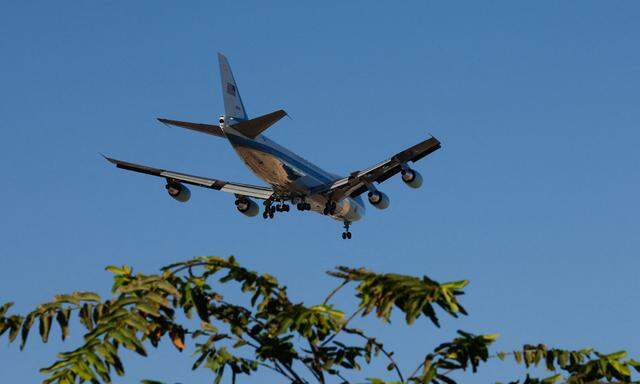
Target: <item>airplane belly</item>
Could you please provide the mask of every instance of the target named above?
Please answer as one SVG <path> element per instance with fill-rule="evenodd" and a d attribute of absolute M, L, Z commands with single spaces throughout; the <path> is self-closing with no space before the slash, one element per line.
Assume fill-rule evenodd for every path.
<path fill-rule="evenodd" d="M 309 183 L 309 177 L 275 156 L 267 153 L 249 148 L 241 147 L 236 147 L 236 150 L 247 166 L 260 178 L 274 187 L 274 189 L 300 193 L 304 194 L 308 189 L 314 185 Z"/>

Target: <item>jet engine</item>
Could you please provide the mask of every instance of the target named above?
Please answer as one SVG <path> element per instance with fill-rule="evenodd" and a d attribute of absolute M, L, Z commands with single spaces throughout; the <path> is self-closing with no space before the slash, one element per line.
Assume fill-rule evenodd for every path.
<path fill-rule="evenodd" d="M 180 202 L 187 202 L 190 198 L 190 191 L 187 187 L 180 183 L 176 182 L 169 182 L 165 187 L 169 195 L 174 199 Z"/>
<path fill-rule="evenodd" d="M 255 217 L 259 212 L 259 207 L 257 203 L 250 199 L 245 197 L 243 197 L 236 200 L 235 204 L 239 212 L 249 217 Z"/>
<path fill-rule="evenodd" d="M 418 188 L 422 185 L 423 181 L 421 174 L 416 171 L 412 169 L 401 170 L 402 179 L 405 184 L 412 188 Z"/>
<path fill-rule="evenodd" d="M 390 202 L 390 201 L 387 195 L 379 191 L 368 192 L 368 199 L 371 204 L 375 207 L 379 209 L 385 209 L 389 206 Z"/>

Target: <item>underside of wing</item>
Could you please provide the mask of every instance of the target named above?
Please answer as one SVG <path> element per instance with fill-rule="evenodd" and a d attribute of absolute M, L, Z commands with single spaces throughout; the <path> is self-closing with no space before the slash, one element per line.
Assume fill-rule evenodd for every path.
<path fill-rule="evenodd" d="M 335 182 L 323 193 L 330 194 L 336 199 L 344 197 L 355 197 L 367 191 L 369 184 L 378 183 L 382 183 L 402 170 L 403 165 L 409 162 L 416 162 L 430 154 L 441 148 L 441 143 L 434 137 L 430 138 L 396 154 L 390 158 L 374 166 L 364 170 L 352 172 L 349 176 Z"/>
<path fill-rule="evenodd" d="M 231 182 L 215 179 L 197 176 L 156 168 L 123 161 L 107 157 L 104 157 L 110 162 L 114 164 L 119 168 L 140 173 L 161 177 L 173 182 L 179 182 L 231 193 L 238 195 L 262 199 L 268 199 L 273 193 L 272 189 L 264 187 Z"/>

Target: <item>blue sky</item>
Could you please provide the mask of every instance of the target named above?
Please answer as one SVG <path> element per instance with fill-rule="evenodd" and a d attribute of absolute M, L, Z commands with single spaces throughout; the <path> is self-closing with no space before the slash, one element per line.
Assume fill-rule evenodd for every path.
<path fill-rule="evenodd" d="M 475 332 L 502 333 L 497 348 L 506 349 L 537 342 L 568 348 L 592 346 L 609 353 L 624 347 L 639 357 L 640 337 L 636 331 L 639 293 L 640 142 L 638 92 L 640 88 L 640 3 L 629 1 L 610 3 L 585 1 L 545 2 L 364 2 L 192 2 L 180 8 L 170 1 L 56 2 L 4 2 L 0 16 L 0 123 L 2 130 L 0 171 L 4 179 L 0 226 L 0 301 L 14 300 L 23 312 L 59 293 L 80 289 L 107 293 L 111 278 L 102 268 L 109 264 L 128 264 L 148 273 L 165 264 L 199 255 L 235 255 L 244 265 L 276 275 L 295 297 L 310 304 L 319 302 L 335 283 L 322 272 L 336 265 L 366 266 L 375 270 L 427 275 L 441 281 L 468 278 L 471 282 L 463 301 L 471 315 L 461 320 L 443 318 L 444 327 L 439 331 L 423 320 L 408 328 L 396 317 L 391 330 L 371 319 L 360 323 L 393 348 L 408 371 L 426 352 L 460 328 Z M 368 217 L 353 226 L 354 240 L 340 240 L 341 225 L 318 215 L 293 213 L 268 222 L 236 213 L 231 195 L 193 188 L 189 204 L 180 204 L 167 197 L 161 180 L 116 170 L 99 157 L 100 152 L 127 160 L 239 182 L 259 183 L 223 140 L 158 124 L 156 116 L 212 123 L 222 111 L 216 56 L 218 50 L 228 55 L 249 115 L 259 115 L 284 107 L 292 117 L 269 129 L 270 137 L 330 171 L 344 174 L 373 164 L 431 134 L 441 139 L 444 148 L 416 165 L 426 180 L 422 189 L 413 191 L 394 178 L 381 187 L 392 199 L 387 211 L 368 210 Z M 22 354 L 15 345 L 0 347 L 0 382 L 35 382 L 43 378 L 36 370 L 54 360 L 56 351 L 73 348 L 78 339 L 65 344 L 42 345 L 34 337 Z M 203 381 L 207 373 L 189 371 L 191 357 L 162 346 L 147 359 L 128 358 L 126 383 L 149 377 L 172 382 Z M 482 381 L 524 377 L 523 369 L 492 364 L 479 372 Z M 336 300 L 347 309 L 353 303 L 347 291 Z M 384 369 L 373 368 L 362 376 L 384 375 Z M 265 373 L 259 380 L 277 383 L 277 378 Z"/>

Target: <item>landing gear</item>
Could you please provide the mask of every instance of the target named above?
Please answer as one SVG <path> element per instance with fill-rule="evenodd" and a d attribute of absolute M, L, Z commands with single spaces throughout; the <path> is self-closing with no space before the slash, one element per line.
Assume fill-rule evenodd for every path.
<path fill-rule="evenodd" d="M 345 221 L 344 224 L 344 228 L 345 230 L 342 234 L 342 239 L 351 239 L 352 237 L 352 235 L 349 229 L 351 223 L 349 221 Z"/>
<path fill-rule="evenodd" d="M 264 207 L 265 207 L 263 214 L 263 218 L 265 219 L 269 218 L 273 219 L 276 211 L 276 206 L 273 206 L 271 201 L 267 199 L 264 203 Z"/>
<path fill-rule="evenodd" d="M 269 218 L 272 219 L 274 218 L 275 208 L 276 207 L 272 207 L 269 209 L 264 211 L 263 214 L 263 218 L 265 219 Z"/>
<path fill-rule="evenodd" d="M 290 208 L 291 207 L 287 204 L 286 204 L 282 203 L 284 204 L 279 204 L 275 206 L 275 210 L 278 212 L 289 212 Z"/>
<path fill-rule="evenodd" d="M 328 200 L 323 211 L 323 214 L 326 215 L 331 215 L 335 214 L 337 205 L 335 201 Z"/>
<path fill-rule="evenodd" d="M 275 212 L 290 212 L 290 206 L 283 201 L 285 200 L 279 200 L 278 204 L 273 204 L 274 200 L 265 200 L 263 204 L 264 204 L 264 208 L 263 217 L 265 219 L 269 218 L 273 219 L 275 215 Z"/>
<path fill-rule="evenodd" d="M 301 203 L 297 203 L 296 206 L 299 211 L 302 211 L 311 210 L 311 205 L 310 203 L 302 202 Z"/>

